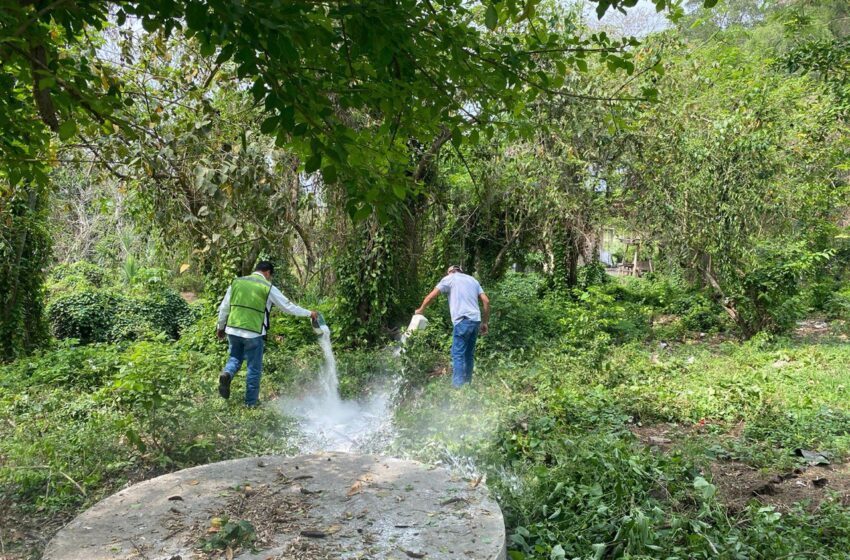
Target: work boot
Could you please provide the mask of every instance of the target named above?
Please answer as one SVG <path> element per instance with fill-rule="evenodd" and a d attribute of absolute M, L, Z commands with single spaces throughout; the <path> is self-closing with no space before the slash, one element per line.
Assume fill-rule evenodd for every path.
<path fill-rule="evenodd" d="M 230 396 L 230 386 L 232 378 L 228 372 L 224 371 L 219 375 L 219 393 L 224 399 L 228 399 Z"/>

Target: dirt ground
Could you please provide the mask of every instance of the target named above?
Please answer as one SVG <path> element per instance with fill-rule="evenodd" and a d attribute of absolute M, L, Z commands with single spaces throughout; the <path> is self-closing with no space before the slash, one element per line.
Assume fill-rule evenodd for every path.
<path fill-rule="evenodd" d="M 40 555 L 50 538 L 71 519 L 72 515 L 68 514 L 64 516 L 31 515 L 15 512 L 11 504 L 0 501 L 0 560 L 22 560 L 30 557 L 34 554 Z"/>
<path fill-rule="evenodd" d="M 794 338 L 809 342 L 815 342 L 827 339 L 835 339 L 839 341 L 845 342 L 849 339 L 845 333 L 836 333 L 836 326 L 823 319 L 814 319 L 798 321 L 797 325 L 793 332 Z"/>
<path fill-rule="evenodd" d="M 741 511 L 754 499 L 765 505 L 773 506 L 779 511 L 789 511 L 800 505 L 812 512 L 825 500 L 837 499 L 846 504 L 850 504 L 850 464 L 846 463 L 829 465 L 801 466 L 789 472 L 766 472 L 735 460 L 716 460 L 710 462 L 707 469 L 713 483 L 717 486 L 719 497 L 732 514 Z M 643 426 L 634 426 L 630 429 L 640 442 L 661 452 L 667 453 L 688 434 L 697 430 L 700 426 L 684 426 L 663 423 Z M 739 424 L 728 433 L 728 437 L 739 437 L 743 429 L 743 424 Z"/>

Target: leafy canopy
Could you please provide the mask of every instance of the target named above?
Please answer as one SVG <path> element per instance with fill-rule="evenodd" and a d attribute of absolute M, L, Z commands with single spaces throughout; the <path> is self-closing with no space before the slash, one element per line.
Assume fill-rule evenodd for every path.
<path fill-rule="evenodd" d="M 112 14 L 118 26 L 134 22 L 150 32 L 183 32 L 199 40 L 203 54 L 216 57 L 217 64 L 236 64 L 239 76 L 268 114 L 262 130 L 301 155 L 306 172 L 320 171 L 327 182 L 345 179 L 350 212 L 365 214 L 395 198 L 404 198 L 412 187 L 409 142 L 413 139 L 428 140 L 449 134 L 455 146 L 463 141 L 465 131 L 474 126 L 491 133 L 498 115 L 543 94 L 570 94 L 562 88 L 568 63 L 582 70 L 586 55 L 596 51 L 609 58 L 609 66 L 634 72 L 627 50 L 632 40 L 613 40 L 602 33 L 586 38 L 575 35 L 569 22 L 536 14 L 539 0 L 478 2 L 417 0 L 332 2 L 257 0 L 249 3 L 220 0 L 70 1 L 24 0 L 0 6 L 0 85 L 12 95 L 0 101 L 0 144 L 6 164 L 3 171 L 13 186 L 23 177 L 45 180 L 43 161 L 49 157 L 49 138 L 45 125 L 67 140 L 85 128 L 99 127 L 99 133 L 142 134 L 137 125 L 121 118 L 122 87 L 107 62 L 90 56 L 67 57 L 68 46 L 93 44 L 92 34 L 105 27 Z M 635 6 L 637 0 L 598 0 L 598 13 Z M 551 73 L 540 70 L 542 57 L 563 59 Z M 658 10 L 675 8 L 671 0 L 654 0 Z"/>

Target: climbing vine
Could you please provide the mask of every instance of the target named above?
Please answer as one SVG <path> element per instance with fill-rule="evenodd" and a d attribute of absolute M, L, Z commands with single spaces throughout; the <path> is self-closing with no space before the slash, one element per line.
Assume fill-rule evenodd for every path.
<path fill-rule="evenodd" d="M 0 197 L 0 360 L 9 360 L 26 354 L 45 340 L 48 332 L 43 314 L 44 302 L 43 286 L 45 271 L 50 259 L 51 238 L 48 226 L 45 187 L 39 184 L 29 183 L 15 188 L 7 188 Z"/>

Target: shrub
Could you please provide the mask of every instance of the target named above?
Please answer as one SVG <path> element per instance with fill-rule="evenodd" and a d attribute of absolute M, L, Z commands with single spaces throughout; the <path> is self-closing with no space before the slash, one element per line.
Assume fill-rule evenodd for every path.
<path fill-rule="evenodd" d="M 115 310 L 118 304 L 116 297 L 108 292 L 97 290 L 84 290 L 63 294 L 53 298 L 48 305 L 47 314 L 55 337 L 60 339 L 73 338 L 85 343 L 109 341 L 114 320 Z"/>
<path fill-rule="evenodd" d="M 559 331 L 555 314 L 558 309 L 551 307 L 555 300 L 545 297 L 547 280 L 541 275 L 534 273 L 508 273 L 503 279 L 490 289 L 486 290 L 491 301 L 492 315 L 489 335 L 481 339 L 482 352 L 503 351 L 533 346 L 542 340 L 552 339 Z"/>
<path fill-rule="evenodd" d="M 106 284 L 104 271 L 100 267 L 86 261 L 79 261 L 75 263 L 58 265 L 53 270 L 46 284 L 50 295 L 67 294 L 85 290 L 92 290 L 101 288 Z"/>
<path fill-rule="evenodd" d="M 755 253 L 755 262 L 733 288 L 730 297 L 738 312 L 738 325 L 746 336 L 751 336 L 761 331 L 776 333 L 787 331 L 806 310 L 806 303 L 800 292 L 803 279 L 819 271 L 830 258 L 832 253 L 811 251 L 802 243 L 786 245 L 778 244 L 759 248 Z"/>
<path fill-rule="evenodd" d="M 57 265 L 51 272 L 50 282 L 58 282 L 75 277 L 83 280 L 94 287 L 102 287 L 105 283 L 105 274 L 103 268 L 88 261 L 76 261 L 78 262 Z"/>
<path fill-rule="evenodd" d="M 850 286 L 835 292 L 830 295 L 824 307 L 825 312 L 830 319 L 839 319 L 850 320 Z"/>
<path fill-rule="evenodd" d="M 75 338 L 84 343 L 142 339 L 153 334 L 162 333 L 171 338 L 178 338 L 181 329 L 195 317 L 188 304 L 173 290 L 161 288 L 148 293 L 139 295 L 126 295 L 106 289 L 86 289 L 60 295 L 53 298 L 48 307 L 48 315 L 55 336 L 60 339 Z"/>
<path fill-rule="evenodd" d="M 596 286 L 606 284 L 610 282 L 611 278 L 607 273 L 603 264 L 599 262 L 585 265 L 578 268 L 577 275 L 577 288 L 581 290 L 585 290 L 592 286 Z"/>
<path fill-rule="evenodd" d="M 119 301 L 110 335 L 112 340 L 133 340 L 142 338 L 149 333 L 163 333 L 170 338 L 175 339 L 179 336 L 182 326 L 191 321 L 193 314 L 187 303 L 175 292 L 169 289 L 159 289 L 155 292 L 139 296 L 129 297 Z"/>
<path fill-rule="evenodd" d="M 683 327 L 690 331 L 713 332 L 721 330 L 724 325 L 724 312 L 720 306 L 704 293 L 700 292 L 683 293 L 673 301 L 666 309 L 670 313 L 681 315 Z"/>

